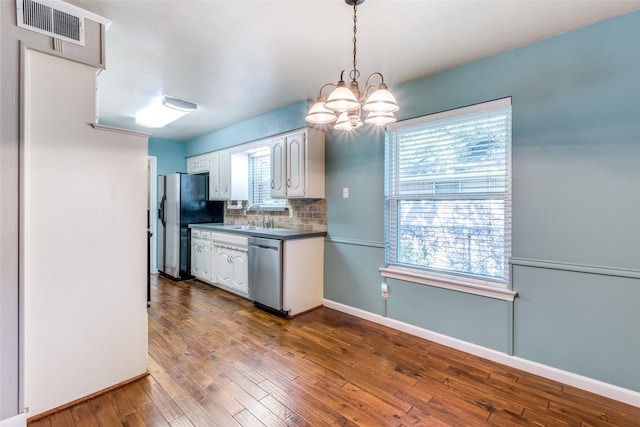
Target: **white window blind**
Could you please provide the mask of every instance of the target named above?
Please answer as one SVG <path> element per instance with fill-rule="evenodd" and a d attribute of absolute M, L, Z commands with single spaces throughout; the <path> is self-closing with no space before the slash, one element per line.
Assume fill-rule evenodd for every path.
<path fill-rule="evenodd" d="M 504 286 L 508 283 L 508 262 L 511 250 L 511 103 L 509 98 L 396 124 L 387 134 L 385 159 L 386 245 L 386 264 L 472 277 Z"/>
<path fill-rule="evenodd" d="M 286 206 L 286 199 L 271 199 L 270 192 L 271 175 L 270 170 L 270 150 L 268 149 L 251 154 L 249 158 L 249 173 L 250 177 L 249 181 L 250 185 L 249 203 L 275 207 Z"/>

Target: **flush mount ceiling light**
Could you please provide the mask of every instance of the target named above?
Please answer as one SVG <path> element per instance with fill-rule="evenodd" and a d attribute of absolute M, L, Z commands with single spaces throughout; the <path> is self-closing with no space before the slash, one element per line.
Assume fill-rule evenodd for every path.
<path fill-rule="evenodd" d="M 365 0 L 344 0 L 348 5 L 353 6 L 353 69 L 349 72 L 350 82 L 348 87 L 344 80 L 344 69 L 341 73 L 338 84 L 328 83 L 322 86 L 316 102 L 310 109 L 305 121 L 316 124 L 326 124 L 336 122 L 334 128 L 340 130 L 351 130 L 360 128 L 363 124 L 360 118 L 362 109 L 369 113 L 365 122 L 382 126 L 397 121 L 393 113 L 400 109 L 394 97 L 389 91 L 382 74 L 378 72 L 372 73 L 366 80 L 364 93 L 360 91 L 358 81 L 360 73 L 357 68 L 356 49 L 357 21 L 357 6 L 362 4 Z M 328 86 L 335 87 L 327 99 L 323 97 L 322 92 Z M 371 79 L 380 77 L 380 83 L 376 86 L 370 84 Z M 373 93 L 369 94 L 373 88 Z"/>
<path fill-rule="evenodd" d="M 167 96 L 160 98 L 156 98 L 136 114 L 136 124 L 144 127 L 153 128 L 161 128 L 172 122 L 197 109 L 197 104 L 185 101 L 175 98 Z"/>

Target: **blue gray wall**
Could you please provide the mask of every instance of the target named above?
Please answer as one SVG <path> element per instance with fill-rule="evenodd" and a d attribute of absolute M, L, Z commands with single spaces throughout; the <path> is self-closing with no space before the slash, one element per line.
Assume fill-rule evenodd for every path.
<path fill-rule="evenodd" d="M 307 101 L 299 101 L 281 108 L 247 120 L 217 131 L 194 138 L 186 142 L 185 154 L 187 157 L 226 148 L 264 138 L 306 126 L 305 120 L 307 105 Z"/>
<path fill-rule="evenodd" d="M 186 172 L 185 149 L 185 143 L 183 142 L 173 140 L 150 137 L 149 142 L 148 155 L 157 157 L 157 171 L 158 175 L 164 175 L 179 172 Z"/>
<path fill-rule="evenodd" d="M 296 102 L 281 108 L 213 132 L 199 136 L 184 142 L 160 138 L 150 137 L 149 142 L 149 156 L 157 156 L 158 168 L 158 175 L 180 172 L 186 172 L 186 157 L 192 156 L 230 147 L 307 126 L 305 119 L 308 104 L 306 100 Z"/>
<path fill-rule="evenodd" d="M 637 336 L 640 318 L 640 100 L 640 12 L 635 12 L 414 81 L 393 89 L 401 106 L 401 120 L 509 96 L 513 102 L 513 287 L 519 297 L 512 303 L 396 280 L 389 280 L 390 294 L 386 304 L 380 297 L 380 276 L 377 269 L 384 264 L 383 167 L 384 134 L 368 131 L 347 134 L 328 133 L 326 159 L 329 235 L 326 249 L 325 298 L 432 330 L 433 331 L 640 392 L 640 341 Z M 350 199 L 342 199 L 342 187 L 350 187 Z"/>

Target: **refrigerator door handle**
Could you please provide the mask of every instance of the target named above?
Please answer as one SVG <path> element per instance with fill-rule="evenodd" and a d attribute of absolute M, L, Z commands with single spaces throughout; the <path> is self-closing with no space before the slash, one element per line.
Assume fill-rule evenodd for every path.
<path fill-rule="evenodd" d="M 163 195 L 163 196 L 161 200 L 159 212 L 159 219 L 160 219 L 163 226 L 164 227 L 166 227 L 165 215 L 165 211 L 166 195 Z"/>

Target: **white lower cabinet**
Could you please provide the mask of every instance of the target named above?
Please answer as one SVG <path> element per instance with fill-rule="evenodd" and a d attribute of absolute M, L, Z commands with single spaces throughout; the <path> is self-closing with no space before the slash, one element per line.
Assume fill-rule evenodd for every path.
<path fill-rule="evenodd" d="M 248 299 L 249 282 L 248 277 L 248 236 L 213 231 L 191 227 L 191 274 L 198 279 Z M 313 237 L 309 238 L 288 239 L 283 242 L 282 255 L 283 310 L 289 312 L 289 316 L 295 316 L 323 305 L 324 237 Z"/>
<path fill-rule="evenodd" d="M 284 240 L 282 261 L 283 275 L 283 310 L 289 312 L 289 316 L 295 316 L 322 306 L 324 302 L 324 294 L 323 290 L 324 282 L 324 237 L 313 237 L 288 240 Z"/>
<path fill-rule="evenodd" d="M 209 233 L 205 232 L 204 239 L 198 230 L 198 232 L 192 231 L 191 248 L 191 274 L 195 277 L 201 280 L 208 281 L 212 281 L 212 244 L 210 240 Z"/>
<path fill-rule="evenodd" d="M 240 250 L 223 246 L 215 246 L 215 263 L 216 271 L 214 281 L 217 285 L 240 295 L 248 296 L 248 268 L 247 251 Z"/>
<path fill-rule="evenodd" d="M 196 278 L 244 297 L 248 297 L 248 237 L 225 233 L 218 233 L 196 228 L 191 228 L 191 274 Z"/>

